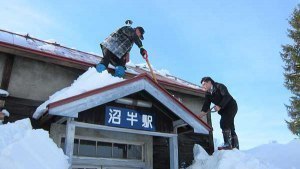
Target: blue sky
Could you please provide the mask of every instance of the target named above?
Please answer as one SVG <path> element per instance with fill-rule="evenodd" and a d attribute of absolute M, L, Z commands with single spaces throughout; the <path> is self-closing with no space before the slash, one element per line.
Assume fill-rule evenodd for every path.
<path fill-rule="evenodd" d="M 99 0 L 93 0 L 85 1 L 81 0 L 71 1 L 10 0 L 1 2 L 0 19 L 0 29 L 3 29 L 24 34 L 28 33 L 32 36 L 45 40 L 54 39 L 60 44 L 84 51 L 102 54 L 98 44 L 103 40 L 113 31 L 124 24 L 125 19 L 132 19 L 134 22 L 133 26 L 143 26 L 146 32 L 144 36 L 144 47 L 148 50 L 150 62 L 157 69 L 167 69 L 171 74 L 197 84 L 203 76 L 211 76 L 214 80 L 225 84 L 238 103 L 239 109 L 236 119 L 236 129 L 240 139 L 241 149 L 247 149 L 276 140 L 280 143 L 286 143 L 295 138 L 287 128 L 284 120 L 288 118 L 284 104 L 288 104 L 291 94 L 283 85 L 283 63 L 280 57 L 281 45 L 292 42 L 287 37 L 288 19 L 299 0 L 279 0 L 209 1 L 200 1 L 192 0 L 178 1 L 156 0 L 149 1 L 135 0 L 111 0 L 107 1 Z M 213 120 L 214 136 L 218 139 L 222 140 L 219 124 L 220 117 L 216 114 L 212 114 Z M 131 62 L 136 63 L 144 62 L 140 55 L 138 50 L 135 46 L 131 53 Z"/>

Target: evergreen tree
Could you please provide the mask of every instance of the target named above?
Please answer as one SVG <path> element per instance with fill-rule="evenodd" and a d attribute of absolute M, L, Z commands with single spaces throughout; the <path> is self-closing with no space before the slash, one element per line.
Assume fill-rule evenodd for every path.
<path fill-rule="evenodd" d="M 282 51 L 280 54 L 285 64 L 284 66 L 285 74 L 284 72 L 285 80 L 285 84 L 286 88 L 290 90 L 293 95 L 290 99 L 290 105 L 286 105 L 287 110 L 289 115 L 291 119 L 288 121 L 286 121 L 288 126 L 292 133 L 300 137 L 300 4 L 294 10 L 290 19 L 289 18 L 289 23 L 291 27 L 288 31 L 288 37 L 290 37 L 292 41 L 291 44 L 282 45 Z"/>

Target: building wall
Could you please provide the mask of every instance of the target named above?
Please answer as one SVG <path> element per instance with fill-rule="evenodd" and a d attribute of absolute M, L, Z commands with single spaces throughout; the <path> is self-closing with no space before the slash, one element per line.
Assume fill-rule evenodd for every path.
<path fill-rule="evenodd" d="M 16 56 L 14 62 L 8 91 L 12 97 L 24 98 L 34 100 L 41 100 L 43 101 L 48 99 L 50 95 L 59 90 L 65 87 L 70 85 L 73 81 L 73 80 L 77 78 L 79 74 L 78 70 L 67 68 L 60 66 L 52 64 L 34 60 L 22 57 Z"/>
<path fill-rule="evenodd" d="M 170 93 L 174 95 L 174 97 L 175 97 L 195 114 L 200 114 L 202 107 L 204 103 L 204 98 L 203 98 L 199 96 L 197 97 L 198 96 L 189 95 L 181 93 L 180 93 L 173 91 L 169 91 Z M 207 121 L 206 117 L 205 119 L 204 117 L 203 120 Z"/>

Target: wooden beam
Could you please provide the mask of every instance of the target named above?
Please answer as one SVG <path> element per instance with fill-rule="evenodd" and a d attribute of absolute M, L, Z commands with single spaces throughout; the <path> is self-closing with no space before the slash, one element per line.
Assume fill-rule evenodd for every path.
<path fill-rule="evenodd" d="M 211 130 L 209 133 L 209 154 L 213 154 L 214 150 L 214 142 L 213 133 Z M 209 115 L 207 117 L 207 122 L 211 127 L 212 125 L 211 112 L 210 114 L 209 112 Z"/>
<path fill-rule="evenodd" d="M 4 90 L 7 90 L 9 85 L 11 74 L 13 66 L 14 60 L 15 55 L 10 54 L 6 54 L 6 57 L 4 66 L 3 70 L 2 75 L 1 87 L 0 88 Z"/>
<path fill-rule="evenodd" d="M 120 132 L 136 134 L 146 135 L 162 137 L 176 137 L 177 135 L 178 134 L 164 133 L 160 132 L 156 132 L 140 130 L 130 129 L 114 127 L 107 126 L 101 125 L 92 124 L 80 122 L 74 122 L 76 127 L 85 128 L 87 128 L 99 130 L 105 130 L 109 131 Z"/>
<path fill-rule="evenodd" d="M 54 123 L 59 124 L 61 124 L 65 122 L 66 120 L 67 122 L 67 117 L 58 117 L 61 118 Z"/>
<path fill-rule="evenodd" d="M 179 164 L 178 159 L 178 138 L 176 135 L 175 137 L 171 137 L 169 138 L 169 142 L 170 148 L 169 146 L 170 152 L 170 168 L 173 169 L 178 169 L 178 162 Z"/>
<path fill-rule="evenodd" d="M 65 154 L 69 157 L 68 161 L 69 163 L 70 164 L 69 169 L 72 169 L 72 165 L 73 151 L 74 145 L 75 131 L 75 127 L 74 118 L 68 118 L 67 121 L 66 129 L 66 133 L 65 150 Z"/>
<path fill-rule="evenodd" d="M 111 168 L 114 168 L 122 167 L 127 168 L 141 168 L 146 169 L 145 162 L 137 160 L 133 160 L 115 159 L 95 158 L 87 158 L 77 157 L 73 157 L 73 164 L 74 166 L 78 165 L 97 166 L 103 166 L 103 168 L 105 168 L 112 165 L 112 163 L 114 167 Z M 91 166 L 90 168 L 92 168 Z"/>
<path fill-rule="evenodd" d="M 12 103 L 26 106 L 30 106 L 37 107 L 41 105 L 44 101 L 37 100 L 33 100 L 24 98 L 21 98 L 9 96 L 6 99 L 5 97 L 6 102 L 8 102 Z"/>
<path fill-rule="evenodd" d="M 186 122 L 181 119 L 178 120 L 174 121 L 173 120 L 173 125 L 174 129 L 175 127 L 179 127 L 188 125 Z"/>

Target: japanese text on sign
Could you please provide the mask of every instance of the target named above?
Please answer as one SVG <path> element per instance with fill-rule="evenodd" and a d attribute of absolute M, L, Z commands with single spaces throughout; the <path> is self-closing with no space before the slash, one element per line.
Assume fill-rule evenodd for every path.
<path fill-rule="evenodd" d="M 108 106 L 106 107 L 105 116 L 105 125 L 112 126 L 127 128 L 143 130 L 155 131 L 155 125 L 154 121 L 155 119 L 153 114 L 139 112 L 135 110 L 123 108 Z"/>

